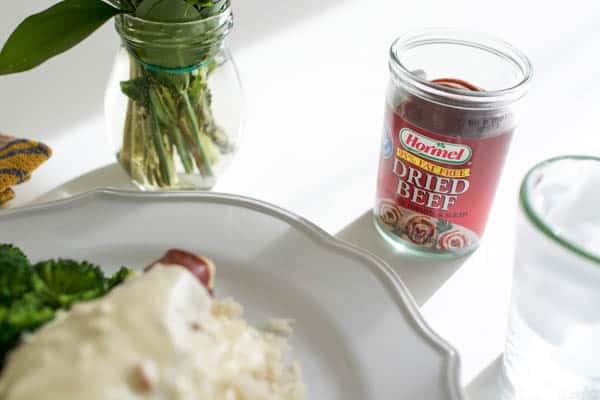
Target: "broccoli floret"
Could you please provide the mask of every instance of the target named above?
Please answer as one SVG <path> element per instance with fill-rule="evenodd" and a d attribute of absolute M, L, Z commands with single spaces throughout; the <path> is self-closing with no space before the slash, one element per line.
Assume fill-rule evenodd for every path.
<path fill-rule="evenodd" d="M 22 296 L 31 289 L 32 275 L 32 268 L 28 259 L 19 248 L 6 244 L 0 244 L 0 304 L 5 305 Z"/>
<path fill-rule="evenodd" d="M 16 330 L 10 326 L 6 320 L 10 312 L 9 307 L 5 306 L 0 306 L 0 370 L 3 365 L 7 354 L 17 345 L 20 339 L 21 332 Z"/>
<path fill-rule="evenodd" d="M 65 259 L 43 261 L 32 266 L 25 254 L 18 248 L 8 244 L 0 244 L 0 367 L 9 352 L 17 346 L 23 333 L 32 332 L 55 317 L 57 310 L 70 308 L 71 305 L 77 302 L 95 299 L 104 295 L 121 283 L 134 272 L 124 267 L 108 279 L 99 267 L 84 261 L 80 262 Z"/>
<path fill-rule="evenodd" d="M 107 283 L 108 287 L 108 291 L 112 290 L 112 289 L 120 284 L 126 280 L 127 278 L 135 273 L 135 271 L 126 267 L 123 266 L 109 279 Z"/>
<path fill-rule="evenodd" d="M 14 302 L 9 306 L 0 307 L 0 367 L 8 353 L 18 344 L 23 333 L 33 332 L 38 328 L 55 317 L 55 310 L 43 304 L 40 298 L 32 293 L 27 293 L 21 299 Z"/>
<path fill-rule="evenodd" d="M 36 293 L 48 304 L 54 307 L 67 308 L 76 302 L 90 300 L 100 297 L 108 292 L 108 284 L 101 269 L 97 266 L 86 262 L 79 262 L 72 260 L 64 260 L 60 259 L 40 262 L 33 267 L 35 272 L 34 283 Z"/>
<path fill-rule="evenodd" d="M 55 314 L 55 310 L 44 304 L 42 300 L 33 293 L 28 293 L 20 300 L 12 304 L 4 318 L 4 322 L 22 331 L 31 331 L 42 325 L 44 323 L 54 318 Z"/>
<path fill-rule="evenodd" d="M 22 250 L 15 246 L 11 244 L 0 244 L 0 254 L 7 254 L 13 256 L 22 260 L 28 263 L 29 263 L 29 259 L 28 258 L 22 251 Z"/>

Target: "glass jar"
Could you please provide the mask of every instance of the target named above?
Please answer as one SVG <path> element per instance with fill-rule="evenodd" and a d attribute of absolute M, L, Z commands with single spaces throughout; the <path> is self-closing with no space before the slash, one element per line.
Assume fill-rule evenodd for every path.
<path fill-rule="evenodd" d="M 396 40 L 391 47 L 390 62 L 391 79 L 388 87 L 374 221 L 379 232 L 399 250 L 424 255 L 455 257 L 472 251 L 477 247 L 484 228 L 510 141 L 518 120 L 518 104 L 527 91 L 532 75 L 531 65 L 526 56 L 509 44 L 488 36 L 455 30 L 433 29 L 405 35 Z"/>
<path fill-rule="evenodd" d="M 121 15 L 116 18 L 116 28 L 122 40 L 122 47 L 117 56 L 109 81 L 105 98 L 105 118 L 118 162 L 141 190 L 210 189 L 227 166 L 238 148 L 242 119 L 242 92 L 237 68 L 225 41 L 233 25 L 232 9 L 228 8 L 224 12 L 212 17 L 194 21 L 164 23 L 145 20 L 129 15 Z"/>

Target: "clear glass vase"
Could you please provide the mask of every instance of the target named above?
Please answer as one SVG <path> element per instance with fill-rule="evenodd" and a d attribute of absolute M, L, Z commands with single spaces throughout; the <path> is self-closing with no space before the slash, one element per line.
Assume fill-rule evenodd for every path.
<path fill-rule="evenodd" d="M 105 99 L 105 117 L 110 137 L 115 149 L 117 160 L 138 187 L 143 190 L 182 190 L 211 189 L 236 152 L 241 131 L 243 101 L 238 71 L 225 40 L 233 25 L 231 10 L 227 9 L 221 14 L 201 20 L 177 23 L 163 23 L 150 21 L 127 15 L 116 17 L 116 28 L 122 40 L 122 46 L 117 56 L 107 87 Z"/>

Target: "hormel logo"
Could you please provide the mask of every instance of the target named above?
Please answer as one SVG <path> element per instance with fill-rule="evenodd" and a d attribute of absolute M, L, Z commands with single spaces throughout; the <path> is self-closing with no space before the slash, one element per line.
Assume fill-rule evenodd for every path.
<path fill-rule="evenodd" d="M 463 164 L 470 160 L 472 153 L 471 148 L 467 145 L 445 142 L 429 138 L 414 131 L 404 127 L 399 134 L 402 145 L 409 151 L 415 154 L 430 160 L 449 164 L 458 165 Z"/>

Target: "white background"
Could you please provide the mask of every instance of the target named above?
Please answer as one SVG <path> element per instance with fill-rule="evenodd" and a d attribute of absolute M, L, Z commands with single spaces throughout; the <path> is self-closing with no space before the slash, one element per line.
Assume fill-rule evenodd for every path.
<path fill-rule="evenodd" d="M 214 190 L 251 196 L 280 205 L 307 218 L 334 234 L 361 217 L 372 205 L 381 131 L 388 49 L 392 40 L 407 29 L 440 26 L 465 27 L 498 35 L 523 50 L 533 60 L 535 78 L 522 121 L 509 154 L 482 247 L 460 267 L 418 263 L 405 258 L 382 255 L 405 276 L 416 282 L 415 274 L 435 275 L 440 271 L 436 286 L 442 286 L 427 302 L 428 295 L 415 294 L 429 323 L 460 351 L 463 361 L 463 380 L 467 383 L 501 352 L 504 338 L 512 262 L 517 187 L 524 172 L 535 162 L 554 155 L 572 153 L 597 154 L 600 147 L 600 4 L 595 0 L 562 2 L 513 0 L 496 1 L 308 0 L 232 0 L 237 23 L 231 42 L 242 75 L 247 103 L 247 122 L 241 150 Z M 104 88 L 118 43 L 112 24 L 108 24 L 80 46 L 33 71 L 18 75 L 0 77 L 0 131 L 42 140 L 54 148 L 55 156 L 35 174 L 33 180 L 18 189 L 16 205 L 21 205 L 71 178 L 109 163 L 114 159 L 104 130 L 102 110 Z M 50 0 L 5 1 L 0 12 L 0 39 L 2 43 L 21 19 L 52 4 Z"/>

